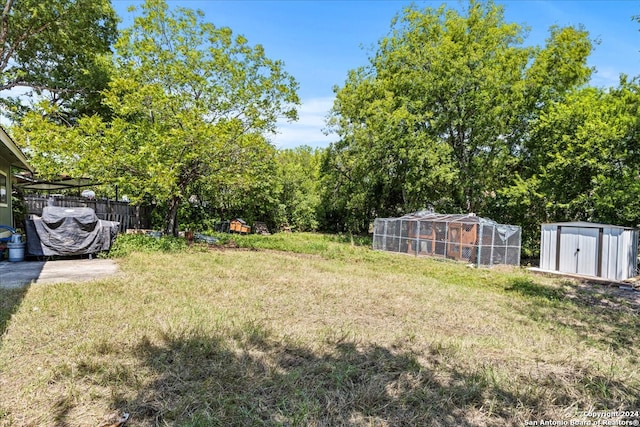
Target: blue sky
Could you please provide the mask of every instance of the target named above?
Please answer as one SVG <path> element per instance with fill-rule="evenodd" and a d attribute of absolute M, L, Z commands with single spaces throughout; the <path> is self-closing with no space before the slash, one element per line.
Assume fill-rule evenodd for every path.
<path fill-rule="evenodd" d="M 289 148 L 301 145 L 323 148 L 335 139 L 335 135 L 324 135 L 322 131 L 326 115 L 332 104 L 334 86 L 343 84 L 349 70 L 367 64 L 367 59 L 377 41 L 387 34 L 392 18 L 411 2 L 396 0 L 319 0 L 168 0 L 169 7 L 180 6 L 204 11 L 206 20 L 218 26 L 228 26 L 236 33 L 244 35 L 251 44 L 262 44 L 270 58 L 284 61 L 286 70 L 296 78 L 300 85 L 299 95 L 302 101 L 299 111 L 299 120 L 294 123 L 280 123 L 279 133 L 271 138 L 276 147 Z M 640 14 L 640 0 L 512 0 L 495 2 L 504 6 L 506 21 L 518 23 L 531 29 L 525 44 L 543 45 L 550 26 L 584 25 L 593 39 L 600 40 L 588 62 L 598 70 L 590 83 L 596 86 L 616 86 L 620 72 L 633 76 L 640 75 L 640 25 L 630 18 Z M 141 1 L 111 0 L 125 27 L 131 24 L 132 16 L 126 8 Z M 437 7 L 445 3 L 452 8 L 459 8 L 467 3 L 456 1 L 416 1 L 412 2 L 420 7 Z"/>

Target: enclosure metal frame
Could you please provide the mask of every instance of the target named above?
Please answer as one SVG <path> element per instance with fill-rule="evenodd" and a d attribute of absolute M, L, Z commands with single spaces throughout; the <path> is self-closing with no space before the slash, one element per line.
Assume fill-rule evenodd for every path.
<path fill-rule="evenodd" d="M 479 266 L 491 266 L 500 264 L 519 265 L 521 248 L 521 228 L 513 225 L 498 224 L 494 221 L 473 215 L 440 214 L 417 212 L 397 218 L 376 218 L 374 225 L 373 249 L 394 252 L 406 253 L 417 256 L 422 255 L 464 261 Z"/>

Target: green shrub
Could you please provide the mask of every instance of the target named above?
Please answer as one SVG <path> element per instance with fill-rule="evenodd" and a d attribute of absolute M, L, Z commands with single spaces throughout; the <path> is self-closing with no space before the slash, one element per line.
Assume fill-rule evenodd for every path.
<path fill-rule="evenodd" d="M 188 249 L 187 241 L 183 238 L 179 238 L 171 236 L 154 237 L 149 235 L 141 234 L 119 234 L 116 238 L 108 254 L 108 257 L 115 258 L 124 257 L 133 252 L 162 252 L 166 253 L 183 252 Z"/>
<path fill-rule="evenodd" d="M 371 245 L 371 236 L 330 235 L 315 233 L 277 233 L 270 235 L 260 235 L 252 234 L 246 235 L 211 232 L 205 234 L 216 239 L 215 246 L 259 250 L 273 250 L 289 252 L 314 254 L 332 258 L 354 255 L 354 251 L 363 255 Z M 134 252 L 142 252 L 146 253 L 159 252 L 171 253 L 184 252 L 188 250 L 207 250 L 211 245 L 198 240 L 197 236 L 194 244 L 190 247 L 184 238 L 177 238 L 169 236 L 156 237 L 140 234 L 120 234 L 116 239 L 110 251 L 107 256 L 111 258 L 125 257 Z"/>

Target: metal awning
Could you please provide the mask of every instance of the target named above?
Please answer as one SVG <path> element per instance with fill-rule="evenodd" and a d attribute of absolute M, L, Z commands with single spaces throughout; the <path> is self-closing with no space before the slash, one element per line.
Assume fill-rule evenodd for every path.
<path fill-rule="evenodd" d="M 88 178 L 83 177 L 81 178 L 63 177 L 53 180 L 45 180 L 36 178 L 36 177 L 25 174 L 17 174 L 13 176 L 17 179 L 16 187 L 27 190 L 48 191 L 60 190 L 86 187 L 99 185 L 100 183 Z"/>

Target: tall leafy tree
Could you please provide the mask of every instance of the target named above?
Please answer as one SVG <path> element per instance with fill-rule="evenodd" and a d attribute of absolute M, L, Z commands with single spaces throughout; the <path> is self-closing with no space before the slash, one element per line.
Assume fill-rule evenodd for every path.
<path fill-rule="evenodd" d="M 68 138 L 71 142 L 63 147 L 53 147 L 46 138 L 25 138 L 33 152 L 40 153 L 40 157 L 63 158 L 66 165 L 78 174 L 87 174 L 119 188 L 121 194 L 126 194 L 133 200 L 152 199 L 166 208 L 164 232 L 176 234 L 178 230 L 178 210 L 195 193 L 202 188 L 215 192 L 228 187 L 253 185 L 259 178 L 256 173 L 263 158 L 262 152 L 272 149 L 266 137 L 275 130 L 276 120 L 281 117 L 296 119 L 297 83 L 285 70 L 282 62 L 269 59 L 260 45 L 251 46 L 243 36 L 233 34 L 229 28 L 219 28 L 205 21 L 202 12 L 184 8 L 169 9 L 164 0 L 146 0 L 131 27 L 123 31 L 115 46 L 114 76 L 104 94 L 104 104 L 111 110 L 110 121 L 96 115 L 82 117 Z M 32 114 L 23 121 L 24 131 L 35 130 L 42 117 Z"/>
<path fill-rule="evenodd" d="M 100 109 L 99 91 L 105 88 L 108 80 L 108 62 L 105 58 L 117 36 L 117 18 L 109 0 L 4 0 L 0 17 L 0 90 L 4 91 L 16 88 L 25 88 L 40 97 L 46 97 L 54 103 L 64 107 L 59 113 L 66 112 L 65 118 L 70 121 L 79 114 Z M 22 104 L 17 97 L 6 96 L 1 99 L 6 114 L 17 119 L 23 112 Z"/>
<path fill-rule="evenodd" d="M 324 217 L 337 216 L 361 230 L 374 216 L 391 215 L 432 206 L 441 211 L 487 213 L 497 192 L 521 165 L 518 157 L 525 153 L 530 121 L 547 105 L 570 89 L 587 81 L 591 71 L 585 64 L 591 47 L 587 32 L 580 28 L 552 28 L 545 48 L 523 46 L 525 31 L 518 25 L 505 22 L 502 8 L 492 3 L 471 0 L 463 13 L 444 7 L 438 9 L 409 7 L 394 21 L 389 35 L 381 40 L 368 66 L 351 71 L 343 88 L 338 88 L 331 123 L 340 139 L 328 152 L 324 165 L 326 187 L 325 200 L 336 207 Z"/>
<path fill-rule="evenodd" d="M 200 181 L 212 183 L 241 182 L 256 159 L 255 153 L 264 143 L 264 135 L 275 130 L 276 120 L 283 115 L 291 119 L 296 117 L 295 105 L 298 101 L 295 80 L 284 71 L 282 62 L 269 59 L 260 45 L 251 46 L 243 36 L 233 34 L 229 28 L 219 28 L 204 21 L 201 12 L 183 8 L 169 9 L 164 0 L 147 0 L 142 6 L 142 14 L 136 17 L 132 28 L 125 30 L 116 45 L 118 77 L 113 80 L 106 94 L 107 103 L 114 113 L 114 119 L 109 125 L 104 144 L 98 148 L 112 161 L 109 169 L 117 172 L 119 185 L 135 195 L 149 194 L 167 202 L 165 232 L 176 234 L 178 229 L 177 216 L 178 208 L 189 196 L 190 187 Z"/>
<path fill-rule="evenodd" d="M 637 196 L 640 192 L 640 155 L 638 110 L 640 106 L 640 88 L 636 81 L 629 81 L 623 76 L 619 87 L 606 90 L 598 88 L 586 87 L 568 94 L 564 100 L 555 102 L 545 110 L 531 127 L 531 137 L 525 167 L 511 186 L 506 186 L 498 197 L 504 204 L 503 216 L 523 225 L 529 248 L 536 249 L 540 222 L 582 220 L 636 226 L 640 223 L 640 203 Z"/>
<path fill-rule="evenodd" d="M 277 163 L 277 192 L 278 200 L 277 219 L 277 226 L 288 225 L 299 231 L 315 231 L 318 227 L 317 212 L 320 204 L 319 171 L 322 149 L 313 149 L 308 146 L 301 146 L 296 148 L 279 150 L 276 157 Z"/>
<path fill-rule="evenodd" d="M 253 140 L 247 148 L 246 161 L 242 162 L 241 168 L 230 173 L 222 173 L 210 176 L 206 179 L 200 181 L 192 188 L 190 200 L 196 199 L 202 209 L 204 221 L 200 224 L 193 224 L 197 228 L 212 228 L 214 224 L 220 221 L 238 217 L 243 219 L 250 223 L 257 221 L 263 221 L 271 228 L 277 224 L 275 220 L 278 202 L 277 195 L 277 177 L 276 148 L 263 138 Z"/>

